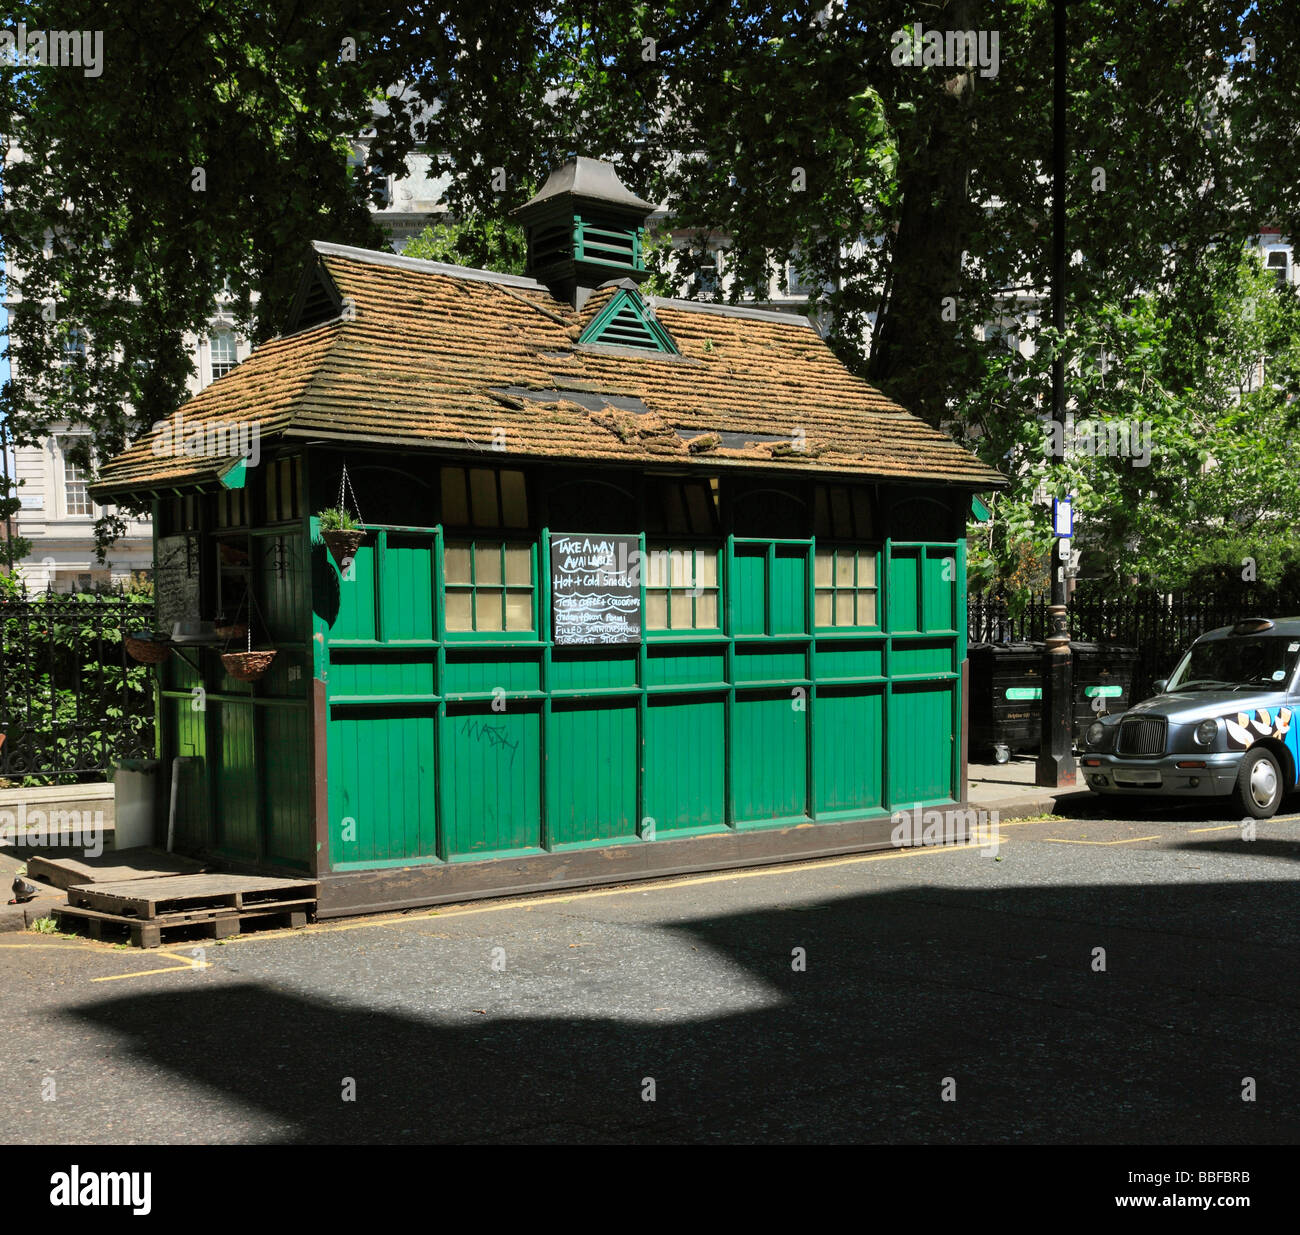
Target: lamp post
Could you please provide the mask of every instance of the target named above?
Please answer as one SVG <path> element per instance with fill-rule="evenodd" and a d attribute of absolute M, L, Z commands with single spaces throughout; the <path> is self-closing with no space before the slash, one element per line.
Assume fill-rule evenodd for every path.
<path fill-rule="evenodd" d="M 1040 746 L 1036 767 L 1036 785 L 1046 787 L 1067 787 L 1076 784 L 1076 767 L 1073 756 L 1072 673 L 1065 566 L 1057 552 L 1051 566 L 1051 601 L 1048 611 L 1048 630 L 1043 660 Z M 1065 362 L 1059 343 L 1065 328 L 1065 284 L 1068 267 L 1066 241 L 1066 133 L 1067 101 L 1066 0 L 1054 0 L 1053 97 L 1053 236 L 1052 315 L 1059 346 L 1052 367 L 1053 470 L 1059 469 L 1064 461 L 1066 417 L 1064 384 Z M 1066 537 L 1055 542 L 1057 547 L 1070 543 Z M 1054 519 L 1059 508 L 1054 502 Z"/>

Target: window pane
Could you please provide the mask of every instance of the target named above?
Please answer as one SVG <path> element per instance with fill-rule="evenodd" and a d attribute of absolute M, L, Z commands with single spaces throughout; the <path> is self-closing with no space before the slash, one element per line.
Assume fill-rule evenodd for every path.
<path fill-rule="evenodd" d="M 660 591 L 646 593 L 646 621 L 647 629 L 666 629 L 668 620 L 667 593 Z"/>
<path fill-rule="evenodd" d="M 818 587 L 829 587 L 832 582 L 832 571 L 834 556 L 832 551 L 826 550 L 818 550 L 815 557 L 815 582 Z"/>
<path fill-rule="evenodd" d="M 696 576 L 697 584 L 702 587 L 717 587 L 717 571 L 718 555 L 716 551 L 706 550 L 699 550 L 696 555 Z"/>
<path fill-rule="evenodd" d="M 702 594 L 696 601 L 696 627 L 700 629 L 715 629 L 719 627 L 718 616 L 718 594 L 714 590 Z"/>
<path fill-rule="evenodd" d="M 474 595 L 475 613 L 475 630 L 482 631 L 502 631 L 502 592 L 498 589 L 490 589 L 476 588 Z"/>
<path fill-rule="evenodd" d="M 835 626 L 851 626 L 855 624 L 854 605 L 854 595 L 852 591 L 837 593 L 835 597 Z"/>
<path fill-rule="evenodd" d="M 858 587 L 874 587 L 876 583 L 876 556 L 874 552 L 861 552 L 858 558 Z"/>
<path fill-rule="evenodd" d="M 510 527 L 526 527 L 528 523 L 528 516 L 524 478 L 522 472 L 506 470 L 500 473 L 500 477 L 504 524 Z"/>
<path fill-rule="evenodd" d="M 476 586 L 502 584 L 501 546 L 495 542 L 487 544 L 476 544 L 474 549 L 475 563 L 475 572 L 474 581 Z"/>
<path fill-rule="evenodd" d="M 468 585 L 471 581 L 470 555 L 471 549 L 468 544 L 448 542 L 445 549 L 445 577 L 447 584 L 463 584 Z"/>
<path fill-rule="evenodd" d="M 670 557 L 670 585 L 674 587 L 681 587 L 692 583 L 692 572 L 693 564 L 690 551 L 672 550 Z"/>
<path fill-rule="evenodd" d="M 465 589 L 455 591 L 448 591 L 446 599 L 446 619 L 447 629 L 453 631 L 468 631 L 472 629 L 471 612 L 471 593 Z"/>
<path fill-rule="evenodd" d="M 690 629 L 692 624 L 692 606 L 690 592 L 684 589 L 674 589 L 671 594 L 671 629 Z"/>
<path fill-rule="evenodd" d="M 647 587 L 663 587 L 668 585 L 668 552 L 664 550 L 655 550 L 648 553 L 647 570 Z"/>
<path fill-rule="evenodd" d="M 529 545 L 509 544 L 505 550 L 505 580 L 507 584 L 528 586 L 532 584 L 531 553 Z"/>
<path fill-rule="evenodd" d="M 464 469 L 454 467 L 443 467 L 441 471 L 442 499 L 442 518 L 444 523 L 455 525 L 469 524 L 469 520 Z"/>
<path fill-rule="evenodd" d="M 506 629 L 513 631 L 526 631 L 532 629 L 532 591 L 525 589 L 511 589 L 506 592 Z"/>
<path fill-rule="evenodd" d="M 815 624 L 822 627 L 833 625 L 833 594 L 829 591 L 817 590 L 815 598 Z"/>
<path fill-rule="evenodd" d="M 210 340 L 212 376 L 214 381 L 230 372 L 236 365 L 236 346 L 234 336 L 230 332 L 222 331 L 213 335 Z"/>
<path fill-rule="evenodd" d="M 854 582 L 854 562 L 855 556 L 852 551 L 840 551 L 836 556 L 835 582 L 837 587 L 852 587 Z"/>
<path fill-rule="evenodd" d="M 497 507 L 497 490 L 495 473 L 487 469 L 470 469 L 470 484 L 472 508 L 472 520 L 475 526 L 496 527 L 499 523 L 499 513 Z"/>
<path fill-rule="evenodd" d="M 865 626 L 877 626 L 876 609 L 876 592 L 859 592 L 858 597 L 858 625 Z"/>

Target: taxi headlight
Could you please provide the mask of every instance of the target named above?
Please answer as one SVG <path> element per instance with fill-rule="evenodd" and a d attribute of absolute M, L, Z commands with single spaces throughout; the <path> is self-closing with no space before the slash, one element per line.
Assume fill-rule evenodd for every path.
<path fill-rule="evenodd" d="M 1085 735 L 1087 744 L 1091 747 L 1099 746 L 1103 741 L 1105 734 L 1105 726 L 1099 721 L 1090 725 Z"/>
<path fill-rule="evenodd" d="M 1208 719 L 1199 723 L 1193 733 L 1194 740 L 1198 745 L 1207 746 L 1212 744 L 1218 732 L 1218 722 L 1214 719 Z"/>

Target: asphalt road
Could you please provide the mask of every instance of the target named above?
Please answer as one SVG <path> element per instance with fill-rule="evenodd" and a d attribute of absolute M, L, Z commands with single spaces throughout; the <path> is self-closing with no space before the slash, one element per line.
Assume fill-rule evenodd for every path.
<path fill-rule="evenodd" d="M 1300 1053 L 1296 1052 L 1300 961 L 1300 816 L 1271 820 L 1245 841 L 1234 817 L 1140 803 L 1115 822 L 1084 806 L 1073 819 L 1004 824 L 997 859 L 974 848 L 900 852 L 351 921 L 206 945 L 201 959 L 186 944 L 157 953 L 27 935 L 0 936 L 5 1066 L 0 1072 L 0 1135 L 5 1143 L 474 1142 L 1294 1143 L 1300 1136 Z"/>

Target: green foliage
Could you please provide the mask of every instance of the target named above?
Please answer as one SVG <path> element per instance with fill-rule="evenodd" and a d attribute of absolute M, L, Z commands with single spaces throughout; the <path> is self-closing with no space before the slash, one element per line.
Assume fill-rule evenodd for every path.
<path fill-rule="evenodd" d="M 522 275 L 525 269 L 526 245 L 523 229 L 505 221 L 474 214 L 460 220 L 444 222 L 429 226 L 407 243 L 402 256 L 491 270 L 501 273 Z"/>
<path fill-rule="evenodd" d="M 142 592 L 124 594 L 125 605 L 106 604 L 96 594 L 38 594 L 26 604 L 15 582 L 0 575 L 0 721 L 6 729 L 6 755 L 11 757 L 29 745 L 43 753 L 42 762 L 51 767 L 84 765 L 87 756 L 102 758 L 101 775 L 114 752 L 127 753 L 146 743 L 153 724 L 153 680 L 149 668 L 122 657 L 122 635 L 151 625 L 153 597 Z M 86 774 L 26 775 L 23 784 L 39 784 L 86 779 Z"/>
<path fill-rule="evenodd" d="M 359 525 L 356 520 L 344 507 L 322 509 L 318 515 L 321 532 L 355 530 Z"/>
<path fill-rule="evenodd" d="M 1052 547 L 1049 511 L 1034 495 L 1074 495 L 1082 575 L 1122 588 L 1130 579 L 1168 589 L 1194 586 L 1211 578 L 1242 581 L 1246 558 L 1260 585 L 1278 583 L 1297 559 L 1293 532 L 1300 518 L 1300 470 L 1294 464 L 1300 441 L 1293 408 L 1300 395 L 1300 300 L 1290 288 L 1277 289 L 1254 251 L 1220 247 L 1172 268 L 1162 290 L 1132 297 L 1124 304 L 1097 304 L 1063 341 L 1074 358 L 1066 376 L 1076 431 L 1093 430 L 1072 440 L 1081 450 L 1054 467 L 1041 419 L 1050 401 L 1050 366 L 1055 342 L 1045 330 L 1042 349 L 1028 362 L 1006 351 L 991 357 L 986 381 L 971 390 L 960 411 L 979 428 L 979 453 L 1013 477 L 1013 488 L 997 500 L 994 525 L 971 532 L 984 540 L 983 574 L 1012 588 L 1017 564 L 1026 552 L 1046 562 Z M 1125 427 L 1119 456 L 1086 453 L 1109 421 Z M 1135 426 L 1152 451 L 1145 467 L 1131 433 Z"/>

